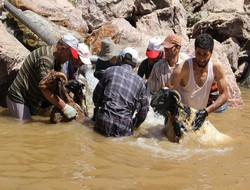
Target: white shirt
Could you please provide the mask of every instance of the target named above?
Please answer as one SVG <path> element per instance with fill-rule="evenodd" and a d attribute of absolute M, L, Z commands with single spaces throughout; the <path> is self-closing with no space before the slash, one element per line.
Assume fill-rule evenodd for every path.
<path fill-rule="evenodd" d="M 206 108 L 212 84 L 214 80 L 213 66 L 211 58 L 208 63 L 208 72 L 206 80 L 201 88 L 196 83 L 194 76 L 193 67 L 193 62 L 191 57 L 189 60 L 188 58 L 189 70 L 189 78 L 188 82 L 186 86 L 182 86 L 180 85 L 177 89 L 180 94 L 181 94 L 182 102 L 182 103 L 187 105 L 198 110 L 201 109 Z"/>

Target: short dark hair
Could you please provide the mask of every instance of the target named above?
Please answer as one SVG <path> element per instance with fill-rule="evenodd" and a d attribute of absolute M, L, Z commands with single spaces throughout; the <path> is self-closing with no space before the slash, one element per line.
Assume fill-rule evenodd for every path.
<path fill-rule="evenodd" d="M 130 66 L 135 67 L 136 65 L 137 64 L 132 61 L 132 55 L 130 53 L 126 53 L 123 58 L 123 63 L 125 64 L 132 65 Z"/>
<path fill-rule="evenodd" d="M 195 40 L 195 48 L 205 49 L 206 50 L 210 50 L 212 53 L 214 46 L 214 40 L 211 35 L 207 34 L 209 33 L 204 33 L 199 35 L 198 35 Z"/>
<path fill-rule="evenodd" d="M 70 46 L 65 43 L 61 38 L 57 43 L 57 46 L 63 46 L 67 48 L 72 48 Z"/>

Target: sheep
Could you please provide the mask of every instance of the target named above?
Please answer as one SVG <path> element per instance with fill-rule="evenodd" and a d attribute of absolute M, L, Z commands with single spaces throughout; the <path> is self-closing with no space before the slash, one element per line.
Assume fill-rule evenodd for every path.
<path fill-rule="evenodd" d="M 227 135 L 220 133 L 207 119 L 203 124 L 200 129 L 195 131 L 192 126 L 192 122 L 195 117 L 195 109 L 181 103 L 181 96 L 176 90 L 172 90 L 165 87 L 165 88 L 160 89 L 157 93 L 152 99 L 150 104 L 154 111 L 165 117 L 165 130 L 166 136 L 170 142 L 178 142 L 186 136 L 202 144 L 211 145 L 216 145 L 228 142 L 231 138 Z"/>
<path fill-rule="evenodd" d="M 72 106 L 77 112 L 76 121 L 82 121 L 83 119 L 87 114 L 83 112 L 82 105 L 82 101 L 83 101 L 85 97 L 82 91 L 82 90 L 84 86 L 83 84 L 77 81 L 68 81 L 66 76 L 61 72 L 57 72 L 53 70 L 51 70 L 46 77 L 43 78 L 39 84 L 39 88 L 42 89 L 48 89 L 52 91 L 53 93 L 57 95 L 68 104 Z M 54 106 L 53 106 L 52 110 L 50 113 L 50 122 L 54 124 L 62 122 L 66 122 L 70 121 L 63 113 L 61 110 Z"/>

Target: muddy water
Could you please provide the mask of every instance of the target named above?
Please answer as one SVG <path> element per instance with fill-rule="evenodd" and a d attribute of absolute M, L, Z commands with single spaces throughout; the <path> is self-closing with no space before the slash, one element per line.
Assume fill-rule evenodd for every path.
<path fill-rule="evenodd" d="M 250 128 L 249 124 L 250 112 L 250 91 L 242 88 L 242 94 L 244 101 L 244 107 L 240 109 L 229 108 L 225 113 L 209 115 L 209 119 L 219 131 L 232 137 L 232 141 L 222 145 L 210 146 L 205 146 L 196 142 L 182 141 L 179 145 L 168 142 L 161 132 L 163 119 L 150 113 L 146 121 L 133 137 L 119 138 L 105 138 L 94 132 L 92 128 L 93 123 L 87 119 L 82 123 L 73 122 L 65 124 L 55 125 L 49 124 L 47 116 L 34 117 L 32 122 L 17 122 L 11 118 L 8 111 L 0 107 L 0 189 L 9 190 L 33 190 L 56 189 L 60 190 L 109 189 L 113 190 L 124 189 L 149 190 L 156 189 L 172 189 L 189 190 L 206 189 L 233 190 L 238 189 L 242 190 L 250 188 L 250 153 L 249 149 L 250 137 Z"/>

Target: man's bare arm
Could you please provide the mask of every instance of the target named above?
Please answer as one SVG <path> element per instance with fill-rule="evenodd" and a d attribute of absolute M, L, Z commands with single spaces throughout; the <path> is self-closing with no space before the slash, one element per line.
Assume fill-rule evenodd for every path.
<path fill-rule="evenodd" d="M 55 106 L 61 110 L 63 110 L 64 107 L 65 109 L 66 104 L 63 100 L 56 95 L 51 92 L 50 90 L 46 89 L 42 89 L 42 91 L 41 89 L 42 93 L 47 100 Z"/>
<path fill-rule="evenodd" d="M 214 63 L 214 69 L 213 67 L 215 82 L 216 80 L 219 91 L 220 96 L 218 98 L 215 102 L 208 107 L 206 109 L 208 113 L 214 112 L 217 109 L 223 105 L 227 101 L 229 96 L 228 93 L 227 84 L 224 72 L 223 65 L 218 61 L 213 61 Z"/>

